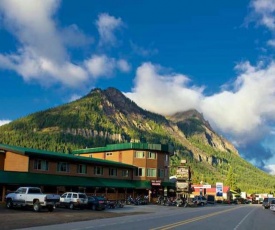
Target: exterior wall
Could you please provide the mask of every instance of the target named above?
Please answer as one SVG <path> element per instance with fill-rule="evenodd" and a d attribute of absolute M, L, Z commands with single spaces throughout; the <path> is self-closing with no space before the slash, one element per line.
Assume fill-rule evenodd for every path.
<path fill-rule="evenodd" d="M 0 153 L 0 170 L 4 170 L 4 163 L 5 157 L 4 153 Z"/>
<path fill-rule="evenodd" d="M 10 152 L 6 152 L 6 156 L 4 162 L 4 170 L 7 171 L 11 171 L 28 172 L 29 170 L 29 158 L 28 156 L 24 156 L 16 153 Z"/>
<path fill-rule="evenodd" d="M 95 175 L 94 172 L 94 167 L 97 166 L 101 166 L 99 165 L 84 164 L 87 166 L 87 174 L 77 173 L 77 165 L 80 163 L 69 162 L 69 172 L 58 172 L 57 169 L 57 163 L 59 162 L 52 161 L 48 161 L 48 170 L 40 170 L 34 169 L 34 165 L 35 159 L 30 159 L 30 163 L 29 172 L 36 173 L 48 174 L 61 175 L 75 176 L 88 177 L 112 178 L 117 179 L 126 179 L 128 180 L 132 179 L 133 171 L 132 169 L 128 169 L 129 173 L 129 177 L 123 177 L 122 174 L 122 168 L 111 167 L 103 166 L 103 175 Z M 117 170 L 117 176 L 110 176 L 109 173 L 109 168 L 116 168 Z"/>
<path fill-rule="evenodd" d="M 81 156 L 91 157 L 91 154 L 93 158 L 109 160 L 123 163 L 133 165 L 140 168 L 144 168 L 145 170 L 145 175 L 141 177 L 139 176 L 135 176 L 135 173 L 133 173 L 133 179 L 136 180 L 156 180 L 169 181 L 169 175 L 168 171 L 169 161 L 169 157 L 168 153 L 161 152 L 157 152 L 156 151 L 157 155 L 156 159 L 149 159 L 148 156 L 149 151 L 148 151 L 142 150 L 140 151 L 145 153 L 145 157 L 143 158 L 135 158 L 135 152 L 141 150 L 136 150 L 130 149 L 132 150 L 125 150 L 113 151 L 105 152 L 93 153 L 81 154 Z M 156 177 L 150 177 L 146 176 L 146 171 L 150 168 L 156 169 L 157 173 Z M 158 169 L 160 169 L 164 170 L 164 177 L 160 178 L 158 176 Z M 166 159 L 166 155 L 168 155 L 167 157 Z"/>

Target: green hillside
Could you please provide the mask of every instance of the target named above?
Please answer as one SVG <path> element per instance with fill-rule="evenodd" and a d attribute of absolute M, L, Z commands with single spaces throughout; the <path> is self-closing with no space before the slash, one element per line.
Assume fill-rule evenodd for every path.
<path fill-rule="evenodd" d="M 275 177 L 271 176 L 255 167 L 240 157 L 233 145 L 215 133 L 204 119 L 202 115 L 195 111 L 188 111 L 169 117 L 165 117 L 142 109 L 116 89 L 110 88 L 106 90 L 94 89 L 84 97 L 76 101 L 43 111 L 38 112 L 22 118 L 0 127 L 0 143 L 12 145 L 58 152 L 69 153 L 73 150 L 89 147 L 100 147 L 108 144 L 133 141 L 140 142 L 171 144 L 176 149 L 171 161 L 171 174 L 175 174 L 175 168 L 182 158 L 187 159 L 192 169 L 192 179 L 193 183 L 205 182 L 211 184 L 221 182 L 234 188 L 251 193 L 270 192 L 275 192 Z"/>

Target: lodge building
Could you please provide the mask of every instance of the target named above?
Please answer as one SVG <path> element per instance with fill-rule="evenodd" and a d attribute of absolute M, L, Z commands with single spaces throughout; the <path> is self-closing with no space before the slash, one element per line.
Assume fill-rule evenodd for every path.
<path fill-rule="evenodd" d="M 175 183 L 169 182 L 169 165 L 170 157 L 173 153 L 173 149 L 169 145 L 142 143 L 124 143 L 122 144 L 114 144 L 103 147 L 95 148 L 88 148 L 74 151 L 70 154 L 60 153 L 0 144 L 0 201 L 4 201 L 4 198 L 7 193 L 16 189 L 20 186 L 39 186 L 44 193 L 54 193 L 61 194 L 68 191 L 78 191 L 96 195 L 104 195 L 110 200 L 116 200 L 125 199 L 130 195 L 135 198 L 138 195 L 148 195 L 152 200 L 159 195 L 168 195 L 167 193 L 175 187 Z"/>

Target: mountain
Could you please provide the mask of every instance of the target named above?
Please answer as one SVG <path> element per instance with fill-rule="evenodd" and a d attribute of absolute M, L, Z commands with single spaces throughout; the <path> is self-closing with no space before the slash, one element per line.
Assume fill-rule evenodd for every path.
<path fill-rule="evenodd" d="M 110 88 L 103 90 L 96 88 L 81 99 L 50 109 L 31 114 L 0 127 L 0 143 L 59 152 L 69 153 L 74 149 L 105 146 L 107 144 L 123 142 L 141 142 L 171 144 L 175 149 L 175 154 L 172 158 L 170 168 L 171 175 L 175 173 L 176 167 L 184 157 L 192 168 L 192 183 L 202 182 L 212 184 L 222 182 L 234 188 L 249 192 L 274 192 L 275 178 L 258 169 L 243 159 L 235 148 L 230 142 L 218 135 L 200 113 L 195 110 L 186 111 L 166 117 L 143 109 L 115 88 Z"/>

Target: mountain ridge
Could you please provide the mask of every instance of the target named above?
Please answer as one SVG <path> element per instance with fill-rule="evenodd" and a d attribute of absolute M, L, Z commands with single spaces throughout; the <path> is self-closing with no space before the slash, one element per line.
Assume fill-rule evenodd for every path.
<path fill-rule="evenodd" d="M 129 99 L 123 93 L 116 89 L 111 87 L 104 90 L 97 88 L 92 90 L 85 96 L 75 101 L 53 108 L 31 114 L 0 127 L 0 143 L 59 152 L 69 153 L 74 149 L 79 149 L 89 147 L 99 147 L 114 143 L 127 142 L 143 142 L 169 144 L 173 145 L 176 150 L 175 155 L 171 160 L 171 174 L 175 173 L 175 168 L 179 163 L 182 158 L 187 159 L 193 170 L 193 182 L 197 183 L 201 181 L 214 184 L 217 181 L 227 183 L 227 175 L 230 167 L 234 167 L 235 171 L 235 180 L 239 188 L 253 191 L 258 189 L 253 184 L 253 179 L 251 175 L 256 177 L 260 175 L 275 184 L 275 179 L 252 165 L 241 158 L 236 148 L 228 141 L 217 134 L 199 112 L 195 110 L 180 112 L 170 116 L 165 116 L 145 110 Z M 265 183 L 258 185 L 264 191 L 272 189 L 273 187 Z M 240 176 L 248 170 L 251 174 L 244 178 Z"/>

